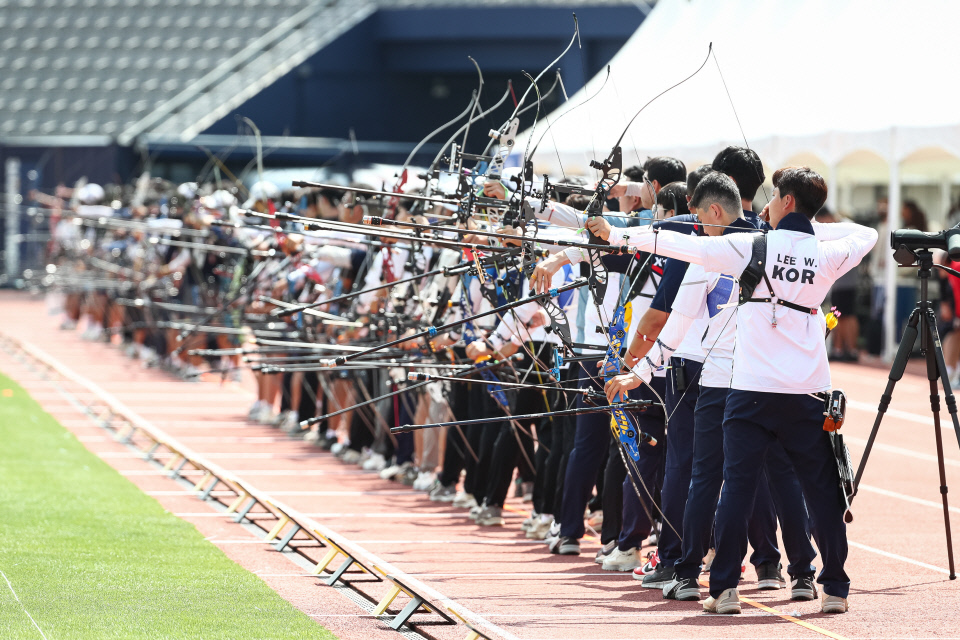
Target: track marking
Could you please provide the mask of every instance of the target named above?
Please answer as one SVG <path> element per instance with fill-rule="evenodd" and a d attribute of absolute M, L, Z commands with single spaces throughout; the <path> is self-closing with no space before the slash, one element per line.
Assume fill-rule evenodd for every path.
<path fill-rule="evenodd" d="M 9 579 L 3 571 L 0 571 L 0 575 L 2 575 L 15 599 L 27 616 L 31 621 L 44 640 L 47 640 L 47 637 L 29 612 L 20 600 Z"/>
<path fill-rule="evenodd" d="M 351 497 L 373 495 L 409 495 L 409 491 L 399 490 L 346 491 L 306 491 L 293 490 L 289 491 L 273 491 L 268 493 L 273 497 L 277 497 L 281 496 L 288 497 L 292 496 L 297 497 Z M 195 496 L 196 492 L 189 490 L 161 490 L 144 492 L 148 495 L 155 496 L 176 496 L 180 495 Z M 235 495 L 233 491 L 227 491 L 221 492 L 213 491 L 211 495 Z"/>
<path fill-rule="evenodd" d="M 924 415 L 897 409 L 888 409 L 883 415 L 898 418 L 911 422 L 928 426 L 934 426 L 932 415 Z M 877 406 L 866 402 L 847 399 L 847 405 L 855 409 L 867 412 L 876 415 L 878 410 Z M 953 430 L 952 420 L 949 414 L 945 410 L 941 412 L 941 429 Z"/>
<path fill-rule="evenodd" d="M 848 546 L 874 553 L 892 559 L 907 563 L 941 573 L 948 575 L 950 570 L 922 562 L 905 557 L 852 541 L 848 540 Z"/>
<path fill-rule="evenodd" d="M 943 503 L 918 498 L 872 486 L 861 483 L 858 489 L 902 500 L 916 504 L 932 507 L 942 511 Z M 960 513 L 960 508 L 951 506 L 949 508 L 950 512 Z"/>
<path fill-rule="evenodd" d="M 892 445 L 879 443 L 875 441 L 873 449 L 913 458 L 929 462 L 938 462 L 937 456 L 916 451 Z M 845 438 L 845 443 L 855 444 L 863 447 L 867 444 L 868 440 L 847 435 Z M 944 462 L 946 466 L 951 466 L 960 467 L 960 461 L 945 457 Z"/>
<path fill-rule="evenodd" d="M 370 518 L 374 519 L 387 518 L 395 519 L 400 518 L 435 519 L 464 519 L 465 515 L 453 513 L 367 513 L 349 513 L 322 512 L 318 513 L 302 513 L 305 517 L 326 519 L 333 518 Z M 212 512 L 214 513 L 173 513 L 179 517 L 233 517 L 237 514 L 231 513 Z"/>
<path fill-rule="evenodd" d="M 756 608 L 771 614 L 784 620 L 798 625 L 825 636 L 838 640 L 849 640 L 848 638 L 802 620 L 747 597 L 738 594 L 739 600 Z M 709 589 L 709 581 L 702 577 L 699 581 L 700 585 Z M 717 616 L 723 614 L 713 614 Z"/>

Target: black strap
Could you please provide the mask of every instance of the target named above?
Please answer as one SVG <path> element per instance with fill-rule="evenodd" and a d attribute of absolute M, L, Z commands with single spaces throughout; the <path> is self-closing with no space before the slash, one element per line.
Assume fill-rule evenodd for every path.
<path fill-rule="evenodd" d="M 739 304 L 750 302 L 771 303 L 812 315 L 816 315 L 820 309 L 806 307 L 775 297 L 774 289 L 766 273 L 764 265 L 767 247 L 767 233 L 762 233 L 754 236 L 753 240 L 751 258 L 740 278 L 740 288 Z M 762 279 L 770 291 L 771 297 L 759 298 L 753 297 L 754 291 Z"/>

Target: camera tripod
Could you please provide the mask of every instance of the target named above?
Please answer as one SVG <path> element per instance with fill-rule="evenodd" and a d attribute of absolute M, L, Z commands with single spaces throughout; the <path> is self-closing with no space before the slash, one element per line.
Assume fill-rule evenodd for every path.
<path fill-rule="evenodd" d="M 950 580 L 956 579 L 947 493 L 940 418 L 940 401 L 937 385 L 938 378 L 943 388 L 944 398 L 960 444 L 960 423 L 957 412 L 957 403 L 950 386 L 933 308 L 928 297 L 928 284 L 934 266 L 932 253 L 927 249 L 911 251 L 902 246 L 893 255 L 903 267 L 916 263 L 919 269 L 920 286 L 920 299 L 910 316 L 889 374 L 887 385 L 881 397 L 877 415 L 854 480 L 854 497 L 857 491 L 883 417 L 890 404 L 895 385 L 903 376 L 907 362 L 919 334 L 921 350 L 925 356 L 930 390 L 930 402 L 934 425 L 944 519 Z M 954 270 L 935 265 L 959 276 Z M 887 305 L 896 302 L 888 300 Z"/>

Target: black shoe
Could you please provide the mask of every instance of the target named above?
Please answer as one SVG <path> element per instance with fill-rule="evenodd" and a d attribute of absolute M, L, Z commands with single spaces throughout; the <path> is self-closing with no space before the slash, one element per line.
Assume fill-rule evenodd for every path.
<path fill-rule="evenodd" d="M 791 589 L 791 599 L 797 601 L 811 601 L 816 599 L 818 594 L 813 576 L 793 579 Z"/>
<path fill-rule="evenodd" d="M 665 567 L 661 564 L 658 564 L 653 573 L 647 574 L 643 579 L 641 585 L 644 588 L 651 588 L 662 589 L 674 580 L 675 574 L 673 567 Z"/>
<path fill-rule="evenodd" d="M 676 578 L 663 588 L 663 598 L 684 601 L 700 601 L 700 596 L 699 584 L 696 579 L 690 578 Z"/>
<path fill-rule="evenodd" d="M 580 555 L 580 543 L 577 538 L 569 537 L 561 537 L 553 539 L 549 546 L 550 552 L 554 554 L 565 555 Z"/>
<path fill-rule="evenodd" d="M 759 590 L 778 590 L 784 588 L 786 584 L 785 580 L 782 575 L 781 570 L 782 564 L 777 564 L 768 563 L 757 566 L 758 584 Z"/>

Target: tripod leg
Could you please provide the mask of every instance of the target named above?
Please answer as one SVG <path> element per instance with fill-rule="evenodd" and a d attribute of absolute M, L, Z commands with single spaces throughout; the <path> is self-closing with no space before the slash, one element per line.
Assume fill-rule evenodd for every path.
<path fill-rule="evenodd" d="M 928 332 L 929 341 L 924 341 L 928 346 L 926 356 L 928 377 L 930 385 L 930 397 L 937 451 L 941 494 L 943 506 L 950 580 L 956 579 L 953 553 L 946 480 L 940 421 L 940 407 L 937 383 L 938 377 L 943 386 L 947 406 L 955 428 L 959 430 L 956 401 L 950 386 L 934 315 L 930 312 L 926 314 L 924 330 Z"/>
<path fill-rule="evenodd" d="M 896 384 L 902 377 L 908 360 L 911 354 L 918 335 L 918 325 L 920 317 L 920 310 L 917 306 L 909 317 L 908 324 L 904 331 L 898 350 L 889 374 L 886 387 L 881 397 L 877 415 L 858 468 L 854 481 L 854 489 L 850 501 L 856 496 L 858 487 L 878 432 L 881 421 L 891 402 L 893 390 Z"/>

